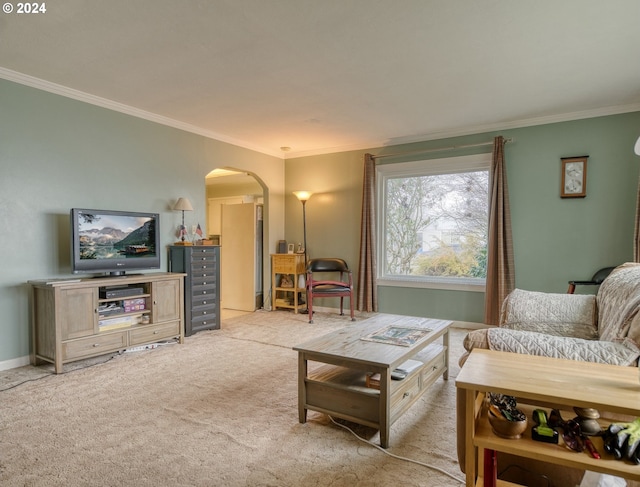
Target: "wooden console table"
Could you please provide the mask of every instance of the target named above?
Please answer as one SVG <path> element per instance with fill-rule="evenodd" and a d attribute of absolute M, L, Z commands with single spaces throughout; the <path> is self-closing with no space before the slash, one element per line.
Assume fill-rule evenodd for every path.
<path fill-rule="evenodd" d="M 306 271 L 305 266 L 305 254 L 271 254 L 272 278 L 272 309 L 281 308 L 286 308 L 293 309 L 297 314 L 302 304 L 299 300 L 300 294 L 306 292 L 305 287 L 299 287 L 299 276 L 304 275 Z M 289 275 L 293 283 L 291 287 L 285 287 L 281 285 L 282 276 Z"/>
<path fill-rule="evenodd" d="M 592 458 L 587 451 L 577 454 L 561 444 L 557 445 L 532 441 L 529 426 L 520 439 L 503 439 L 493 434 L 483 406 L 485 394 L 489 392 L 500 393 L 517 397 L 519 407 L 531 417 L 532 405 L 571 411 L 573 407 L 597 408 L 603 415 L 600 421 L 604 426 L 614 421 L 606 418 L 606 413 L 624 414 L 634 417 L 640 416 L 640 385 L 638 368 L 609 365 L 485 350 L 475 348 L 468 358 L 456 379 L 456 386 L 466 397 L 465 426 L 466 430 L 465 447 L 466 486 L 508 486 L 513 484 L 496 480 L 496 473 L 491 462 L 487 462 L 486 472 L 482 458 L 491 458 L 498 451 L 582 470 L 589 470 L 640 481 L 640 467 L 630 462 L 615 460 L 604 452 L 601 438 L 593 436 L 592 440 L 602 456 L 602 460 Z M 476 458 L 478 469 L 476 473 Z"/>
<path fill-rule="evenodd" d="M 305 423 L 308 409 L 317 411 L 379 429 L 381 447 L 388 448 L 390 426 L 417 400 L 438 377 L 448 378 L 449 355 L 448 350 L 450 321 L 396 315 L 380 314 L 356 324 L 351 324 L 339 330 L 294 347 L 299 357 L 298 385 L 299 422 Z M 365 336 L 391 325 L 401 327 L 430 329 L 429 333 L 411 346 L 405 346 L 361 340 Z M 391 372 L 410 358 L 423 363 L 402 380 L 391 380 Z M 366 373 L 380 373 L 380 390 L 366 386 Z M 309 370 L 308 361 L 326 364 Z"/>

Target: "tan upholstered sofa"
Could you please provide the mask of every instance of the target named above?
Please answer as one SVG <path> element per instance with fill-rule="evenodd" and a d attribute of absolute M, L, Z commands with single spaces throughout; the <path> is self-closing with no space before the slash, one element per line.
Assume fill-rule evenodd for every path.
<path fill-rule="evenodd" d="M 472 349 L 477 347 L 518 353 L 539 355 L 636 367 L 640 353 L 640 263 L 626 263 L 616 268 L 603 282 L 595 295 L 557 294 L 527 291 L 516 289 L 505 300 L 502 307 L 499 327 L 471 331 L 465 338 L 464 345 L 466 352 L 460 359 L 461 366 Z M 499 460 L 499 472 L 512 465 L 515 477 L 508 480 L 516 480 L 528 485 L 537 485 L 535 478 L 548 477 L 551 482 L 541 481 L 540 485 L 570 486 L 579 484 L 582 472 L 564 468 L 558 468 L 536 462 L 526 462 L 520 458 L 503 455 Z M 457 429 L 458 455 L 461 469 L 464 465 L 464 394 L 459 394 L 457 400 Z"/>

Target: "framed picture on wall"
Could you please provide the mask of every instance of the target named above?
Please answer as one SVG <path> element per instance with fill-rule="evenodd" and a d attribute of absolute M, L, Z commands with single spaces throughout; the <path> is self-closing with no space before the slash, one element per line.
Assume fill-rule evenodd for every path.
<path fill-rule="evenodd" d="M 562 158 L 561 198 L 582 198 L 586 197 L 586 186 L 587 164 L 588 155 L 587 156 L 574 157 Z"/>

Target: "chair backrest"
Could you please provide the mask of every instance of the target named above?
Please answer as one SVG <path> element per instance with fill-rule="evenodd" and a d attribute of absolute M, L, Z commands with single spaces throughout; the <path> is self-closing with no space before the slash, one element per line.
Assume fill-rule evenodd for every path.
<path fill-rule="evenodd" d="M 615 268 L 616 267 L 606 267 L 608 268 L 603 268 L 599 270 L 593 275 L 592 280 L 595 284 L 601 284 L 604 280 Z"/>
<path fill-rule="evenodd" d="M 315 259 L 311 259 L 307 266 L 307 271 L 314 272 L 346 272 L 349 270 L 347 264 L 343 259 L 335 258 L 319 258 Z"/>

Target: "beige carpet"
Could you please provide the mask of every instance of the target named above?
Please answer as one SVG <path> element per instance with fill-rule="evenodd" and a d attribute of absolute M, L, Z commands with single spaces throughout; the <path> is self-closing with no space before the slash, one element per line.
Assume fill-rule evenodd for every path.
<path fill-rule="evenodd" d="M 434 469 L 388 456 L 332 423 L 328 417 L 310 410 L 307 424 L 298 423 L 297 400 L 297 354 L 290 347 L 349 324 L 348 318 L 317 312 L 314 325 L 308 325 L 306 316 L 283 311 L 261 311 L 223 321 L 222 330 L 200 332 L 186 339 L 184 345 L 171 344 L 153 350 L 109 356 L 64 367 L 66 374 L 50 375 L 51 367 L 24 367 L 0 373 L 0 486 L 261 486 L 460 486 L 460 482 Z M 390 453 L 433 465 L 462 480 L 455 453 L 455 378 L 464 330 L 453 329 L 450 380 L 440 380 L 392 427 Z M 378 445 L 378 432 L 370 428 L 342 422 Z"/>

